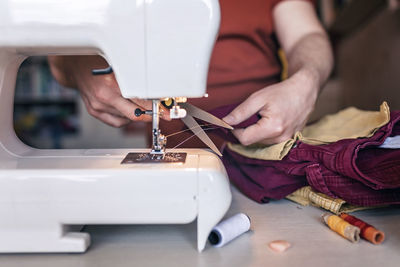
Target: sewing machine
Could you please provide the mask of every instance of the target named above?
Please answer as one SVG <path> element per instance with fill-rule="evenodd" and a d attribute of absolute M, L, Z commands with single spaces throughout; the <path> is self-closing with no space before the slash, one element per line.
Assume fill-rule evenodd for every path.
<path fill-rule="evenodd" d="M 178 118 L 184 117 L 185 111 L 179 104 L 186 97 L 201 97 L 205 95 L 206 81 L 210 56 L 218 30 L 220 16 L 218 0 L 138 0 L 134 1 L 112 0 L 79 0 L 59 1 L 37 0 L 2 0 L 0 4 L 0 216 L 0 252 L 84 252 L 90 244 L 89 233 L 79 232 L 81 226 L 87 224 L 185 224 L 197 219 L 198 251 L 203 250 L 210 231 L 221 219 L 229 207 L 231 200 L 231 194 L 226 172 L 219 158 L 213 153 L 202 149 L 165 150 L 165 138 L 158 128 L 160 99 L 172 98 L 174 114 Z M 149 111 L 153 118 L 153 143 L 151 149 L 77 149 L 45 150 L 35 149 L 24 144 L 17 138 L 13 129 L 13 101 L 17 71 L 22 61 L 28 56 L 52 54 L 101 54 L 114 70 L 124 98 L 138 97 L 153 100 L 153 110 Z"/>

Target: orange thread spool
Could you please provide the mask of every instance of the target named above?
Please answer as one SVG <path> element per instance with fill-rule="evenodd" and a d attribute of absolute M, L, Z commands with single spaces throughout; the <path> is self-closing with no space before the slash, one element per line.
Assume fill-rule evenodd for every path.
<path fill-rule="evenodd" d="M 349 223 L 338 216 L 329 214 L 324 214 L 322 218 L 323 218 L 323 221 L 327 224 L 329 228 L 343 237 L 354 243 L 358 242 L 360 237 L 360 229 L 357 227 Z"/>
<path fill-rule="evenodd" d="M 381 231 L 359 219 L 356 217 L 343 213 L 339 216 L 343 219 L 353 225 L 359 227 L 361 231 L 360 234 L 361 237 L 369 241 L 374 244 L 381 244 L 384 240 L 385 237 L 384 232 Z"/>

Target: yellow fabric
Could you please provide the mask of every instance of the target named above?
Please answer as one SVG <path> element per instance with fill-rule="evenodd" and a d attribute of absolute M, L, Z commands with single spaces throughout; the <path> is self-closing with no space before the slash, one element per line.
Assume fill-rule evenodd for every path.
<path fill-rule="evenodd" d="M 311 205 L 322 208 L 336 214 L 346 213 L 350 213 L 355 211 L 375 208 L 377 207 L 365 207 L 348 204 L 345 200 L 337 198 L 332 198 L 322 193 L 317 192 L 313 190 L 310 186 L 304 186 L 286 197 L 286 198 L 303 206 L 307 206 Z"/>
<path fill-rule="evenodd" d="M 366 111 L 351 107 L 345 109 L 335 114 L 326 116 L 316 123 L 306 127 L 302 132 L 297 132 L 293 138 L 281 143 L 272 145 L 263 145 L 259 144 L 245 147 L 244 145 L 228 143 L 229 148 L 239 154 L 249 158 L 268 160 L 280 160 L 286 156 L 297 140 L 300 140 L 305 143 L 315 145 L 328 144 L 343 139 L 365 137 L 370 137 L 381 127 L 389 122 L 390 118 L 390 109 L 386 102 L 383 102 L 380 107 L 380 111 Z"/>
<path fill-rule="evenodd" d="M 251 158 L 269 160 L 280 160 L 288 153 L 295 143 L 300 137 L 301 135 L 300 133 L 296 133 L 294 138 L 288 140 L 284 142 L 272 145 L 266 146 L 267 145 L 258 144 L 250 146 L 245 146 L 238 144 L 228 143 L 227 146 L 232 150 L 246 157 Z"/>
<path fill-rule="evenodd" d="M 380 111 L 364 111 L 351 107 L 332 115 L 327 115 L 318 122 L 305 128 L 301 133 L 304 137 L 302 141 L 309 144 L 317 145 L 331 143 L 343 139 L 365 137 L 370 137 L 381 127 L 389 122 L 390 118 L 390 111 L 386 102 L 383 102 L 380 107 Z"/>
<path fill-rule="evenodd" d="M 281 75 L 281 79 L 282 81 L 287 79 L 289 75 L 288 66 L 289 66 L 288 63 L 285 52 L 280 48 L 278 51 L 278 56 L 280 60 L 282 68 Z"/>

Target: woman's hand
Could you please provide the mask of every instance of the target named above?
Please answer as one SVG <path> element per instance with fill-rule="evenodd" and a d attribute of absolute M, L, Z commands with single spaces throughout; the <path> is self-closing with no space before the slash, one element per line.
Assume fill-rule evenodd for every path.
<path fill-rule="evenodd" d="M 151 121 L 150 115 L 142 115 L 137 118 L 134 114 L 135 109 L 139 108 L 143 110 L 152 110 L 152 104 L 150 100 L 134 99 L 126 99 L 122 97 L 120 90 L 115 78 L 114 74 L 101 75 L 93 76 L 91 70 L 105 68 L 109 66 L 101 56 L 50 56 L 49 61 L 52 73 L 58 82 L 65 86 L 78 89 L 86 106 L 88 113 L 107 124 L 116 127 L 121 127 L 127 124 L 131 121 Z M 163 115 L 164 120 L 169 118 L 167 110 Z"/>
<path fill-rule="evenodd" d="M 256 113 L 262 118 L 255 124 L 243 129 L 236 129 L 232 132 L 243 145 L 249 145 L 255 143 L 272 144 L 282 142 L 293 137 L 294 133 L 300 130 L 305 126 L 308 117 L 313 110 L 317 97 L 319 89 L 319 83 L 313 78 L 313 74 L 304 71 L 297 73 L 285 81 L 264 88 L 254 93 L 247 99 L 223 119 L 230 125 L 236 125 L 244 121 Z"/>

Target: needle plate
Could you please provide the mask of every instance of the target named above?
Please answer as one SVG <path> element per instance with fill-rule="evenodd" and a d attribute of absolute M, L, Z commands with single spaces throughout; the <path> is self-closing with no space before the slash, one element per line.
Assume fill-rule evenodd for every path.
<path fill-rule="evenodd" d="M 161 155 L 146 153 L 128 153 L 127 155 L 121 163 L 122 164 L 127 164 L 148 163 L 184 163 L 186 159 L 187 153 L 180 153 L 168 152 L 162 157 Z"/>

